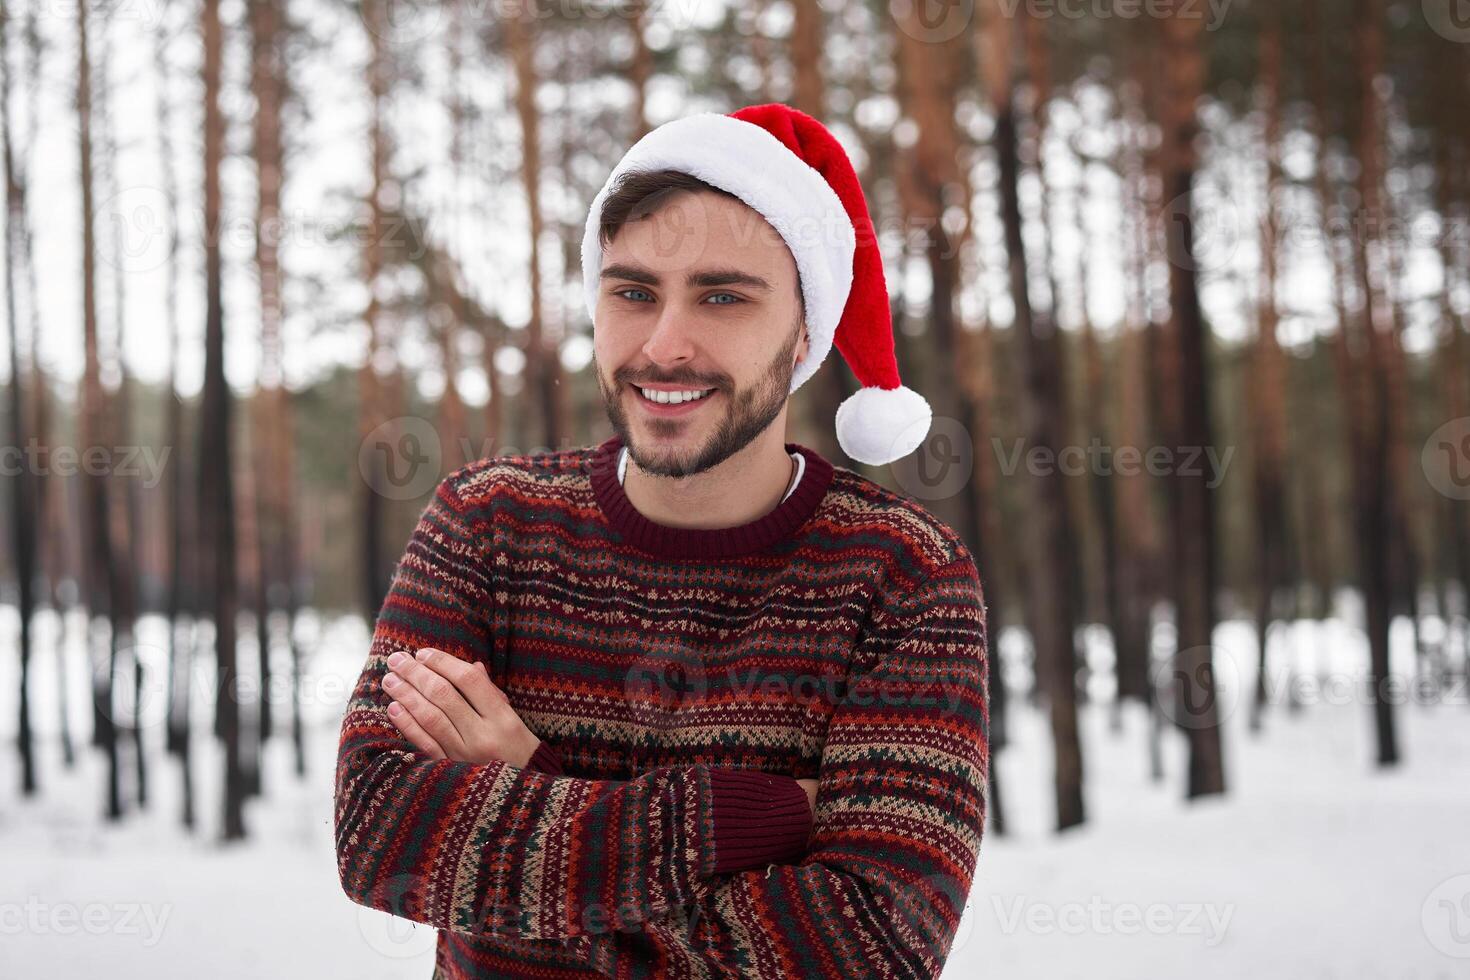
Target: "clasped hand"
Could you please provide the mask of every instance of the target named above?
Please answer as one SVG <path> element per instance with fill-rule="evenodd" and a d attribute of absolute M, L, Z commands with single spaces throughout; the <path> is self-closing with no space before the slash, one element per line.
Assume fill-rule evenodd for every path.
<path fill-rule="evenodd" d="M 391 700 L 387 712 L 401 734 L 431 758 L 483 764 L 499 760 L 524 768 L 539 744 L 539 738 L 529 730 L 509 702 L 507 695 L 491 680 L 483 663 L 470 664 L 444 651 L 424 647 L 412 655 L 399 651 L 388 658 L 389 670 L 381 682 Z"/>
<path fill-rule="evenodd" d="M 524 768 L 539 745 L 539 738 L 526 727 L 502 690 L 490 679 L 483 663 L 470 664 L 443 651 L 425 647 L 412 656 L 400 651 L 389 657 L 383 687 L 390 697 L 388 716 L 409 741 L 432 758 L 481 764 L 499 760 Z M 797 779 L 814 811 L 818 786 L 816 779 Z"/>

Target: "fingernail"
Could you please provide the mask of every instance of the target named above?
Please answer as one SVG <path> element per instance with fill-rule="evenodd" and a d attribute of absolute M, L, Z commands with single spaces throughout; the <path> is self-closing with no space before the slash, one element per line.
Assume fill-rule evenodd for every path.
<path fill-rule="evenodd" d="M 390 667 L 397 667 L 407 659 L 402 652 L 395 652 L 389 657 L 387 662 Z"/>
<path fill-rule="evenodd" d="M 400 682 L 396 675 L 389 674 L 384 677 L 383 683 L 385 687 L 391 688 L 395 686 Z"/>
<path fill-rule="evenodd" d="M 387 709 L 389 714 L 396 716 L 402 709 L 398 702 L 394 701 L 391 701 Z"/>
<path fill-rule="evenodd" d="M 420 649 L 417 653 L 417 659 L 421 661 L 427 661 L 431 650 L 426 649 Z"/>

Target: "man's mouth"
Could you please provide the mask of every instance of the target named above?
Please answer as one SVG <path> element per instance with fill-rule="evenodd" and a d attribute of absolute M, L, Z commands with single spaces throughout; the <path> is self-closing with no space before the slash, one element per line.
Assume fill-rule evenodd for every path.
<path fill-rule="evenodd" d="M 691 388 L 663 389 L 643 388 L 633 384 L 639 402 L 651 413 L 661 415 L 681 414 L 689 412 L 710 399 L 718 390 L 711 388 L 707 389 Z"/>

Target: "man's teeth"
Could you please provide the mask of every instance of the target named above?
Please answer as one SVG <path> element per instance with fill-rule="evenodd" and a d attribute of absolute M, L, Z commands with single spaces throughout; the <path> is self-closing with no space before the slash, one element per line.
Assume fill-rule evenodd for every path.
<path fill-rule="evenodd" d="M 639 387 L 639 391 L 647 399 L 655 402 L 669 404 L 677 404 L 702 398 L 714 389 L 704 390 L 658 391 Z"/>

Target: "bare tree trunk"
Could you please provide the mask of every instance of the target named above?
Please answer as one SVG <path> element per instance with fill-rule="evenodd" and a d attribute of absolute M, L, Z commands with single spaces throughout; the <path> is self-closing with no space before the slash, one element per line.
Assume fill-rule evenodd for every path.
<path fill-rule="evenodd" d="M 84 452 L 103 445 L 105 438 L 105 396 L 101 385 L 98 334 L 92 138 L 91 66 L 89 57 L 87 4 L 77 4 L 78 59 L 78 86 L 77 95 L 82 224 L 84 370 L 81 439 Z M 111 623 L 116 592 L 116 572 L 108 521 L 108 489 L 105 476 L 88 471 L 81 477 L 84 488 L 83 519 L 86 553 L 82 564 L 87 575 L 88 641 L 89 662 L 97 660 L 91 628 L 95 616 L 105 615 Z M 93 669 L 93 743 L 104 751 L 108 765 L 106 814 L 109 820 L 119 820 L 122 814 L 119 762 L 113 696 L 118 646 L 116 631 L 110 629 L 103 669 Z"/>
<path fill-rule="evenodd" d="M 1248 398 L 1255 465 L 1254 490 L 1258 590 L 1256 617 L 1258 652 L 1257 679 L 1249 717 L 1251 730 L 1260 731 L 1268 697 L 1268 642 L 1277 594 L 1290 586 L 1290 572 L 1287 559 L 1287 539 L 1290 532 L 1286 508 L 1286 364 L 1276 336 L 1279 318 L 1275 298 L 1277 279 L 1277 212 L 1273 200 L 1281 182 L 1280 154 L 1282 45 L 1280 11 L 1267 7 L 1261 11 L 1264 22 L 1260 43 L 1261 86 L 1266 104 L 1263 148 L 1267 161 L 1264 201 L 1260 300 Z"/>
<path fill-rule="evenodd" d="M 1389 673 L 1389 635 L 1392 583 L 1388 568 L 1391 556 L 1392 510 L 1390 438 L 1392 427 L 1386 344 L 1393 342 L 1375 251 L 1370 252 L 1371 227 L 1354 236 L 1355 264 L 1365 299 L 1362 377 L 1346 379 L 1345 394 L 1354 401 L 1356 445 L 1354 485 L 1359 565 L 1370 650 L 1370 697 L 1375 725 L 1377 763 L 1381 766 L 1396 765 L 1399 756 L 1392 703 L 1381 694 Z M 1359 168 L 1358 183 L 1362 212 L 1369 220 L 1381 217 L 1382 148 L 1376 80 L 1383 63 L 1383 0 L 1358 0 L 1356 23 L 1357 76 L 1361 83 L 1358 143 Z M 1343 353 L 1356 359 L 1347 347 Z"/>
<path fill-rule="evenodd" d="M 1366 422 L 1361 413 L 1369 407 L 1363 399 L 1367 394 L 1366 389 L 1358 388 L 1349 343 L 1352 330 L 1346 299 L 1346 284 L 1352 278 L 1353 252 L 1350 245 L 1346 248 L 1333 231 L 1332 212 L 1336 197 L 1325 158 L 1328 132 L 1328 90 L 1327 39 L 1322 18 L 1322 0 L 1312 0 L 1307 6 L 1307 37 L 1312 39 L 1308 89 L 1313 107 L 1313 124 L 1319 157 L 1315 171 L 1314 185 L 1319 200 L 1332 284 L 1333 307 L 1337 328 L 1331 346 L 1343 418 L 1347 432 L 1347 455 L 1350 473 L 1355 474 Z M 1326 493 L 1318 481 L 1311 481 L 1313 500 L 1320 502 Z M 1302 709 L 1298 698 L 1289 703 L 1294 712 Z M 1324 588 L 1324 607 L 1329 592 Z"/>
<path fill-rule="evenodd" d="M 559 354 L 556 342 L 549 343 L 543 332 L 544 305 L 540 280 L 540 239 L 544 228 L 539 189 L 540 165 L 540 127 L 535 95 L 538 79 L 534 63 L 536 40 L 535 25 L 528 16 L 510 16 L 503 22 L 517 81 L 516 108 L 522 135 L 522 180 L 526 196 L 531 238 L 529 275 L 531 298 L 530 315 L 526 333 L 525 405 L 535 405 L 541 413 L 545 446 L 550 449 L 560 449 L 566 432 L 565 388 L 562 384 Z"/>
<path fill-rule="evenodd" d="M 24 277 L 16 277 L 16 267 L 26 250 L 26 176 L 19 171 L 14 151 L 10 105 L 10 40 L 8 8 L 0 7 L 0 130 L 6 186 L 6 251 L 4 264 L 7 327 L 11 373 L 9 388 L 10 446 L 24 447 L 32 432 L 26 398 L 27 365 L 22 362 L 22 351 L 18 336 L 23 322 L 30 323 L 33 295 L 27 294 L 17 303 L 17 287 Z M 33 649 L 32 621 L 35 603 L 34 589 L 37 564 L 35 508 L 39 495 L 38 474 L 22 465 L 12 486 L 12 536 L 18 593 L 20 671 L 19 675 L 17 747 L 20 757 L 22 795 L 32 797 L 38 788 L 31 717 L 29 686 Z M 34 358 L 34 335 L 27 356 Z"/>
<path fill-rule="evenodd" d="M 166 734 L 166 750 L 178 759 L 181 776 L 181 824 L 188 829 L 195 826 L 195 804 L 193 791 L 189 710 L 193 671 L 192 631 L 200 612 L 193 584 L 199 572 L 193 549 L 185 544 L 198 538 L 193 501 L 185 489 L 188 471 L 182 454 L 175 452 L 165 486 L 165 510 L 168 515 L 168 583 L 165 613 L 169 634 Z M 165 314 L 168 326 L 169 373 L 167 387 L 166 444 L 177 448 L 185 443 L 183 403 L 178 389 L 180 334 L 177 299 L 178 263 L 177 179 L 173 168 L 172 119 L 169 96 L 174 78 L 169 67 L 167 44 L 171 29 L 167 17 L 160 17 L 154 29 L 154 64 L 158 70 L 155 113 L 159 135 L 160 185 L 167 202 L 167 231 L 169 247 L 165 268 Z M 180 618 L 187 611 L 191 641 L 179 642 Z"/>
<path fill-rule="evenodd" d="M 254 155 L 257 168 L 256 258 L 262 311 L 260 385 L 255 399 L 252 430 L 256 441 L 256 549 L 258 556 L 258 578 L 255 599 L 261 697 L 258 718 L 258 740 L 262 750 L 276 731 L 272 700 L 272 618 L 274 607 L 284 604 L 284 593 L 291 588 L 291 569 L 286 534 L 287 511 L 292 507 L 292 446 L 282 330 L 284 319 L 284 278 L 277 245 L 281 201 L 286 181 L 286 158 L 281 117 L 290 91 L 284 49 L 287 39 L 279 0 L 258 0 L 249 7 L 253 52 L 251 86 L 256 100 Z M 293 720 L 299 713 L 299 691 L 292 685 Z M 288 611 L 284 625 L 288 644 L 294 627 Z M 302 748 L 296 743 L 299 766 Z"/>
<path fill-rule="evenodd" d="M 1202 18 L 1177 11 L 1162 21 L 1167 99 L 1163 104 L 1164 194 L 1170 208 L 1166 225 L 1174 363 L 1171 381 L 1178 394 L 1180 445 L 1202 449 L 1215 445 L 1209 407 L 1208 335 L 1200 307 L 1193 236 L 1196 106 L 1203 88 L 1205 65 L 1201 48 Z M 1190 798 L 1224 792 L 1224 769 L 1213 673 L 1214 600 L 1218 575 L 1215 541 L 1215 502 L 1203 466 L 1169 477 L 1175 502 L 1175 562 L 1178 629 L 1175 676 L 1180 681 L 1175 722 L 1184 728 L 1190 749 L 1186 795 Z"/>
<path fill-rule="evenodd" d="M 1470 361 L 1470 345 L 1465 341 L 1470 322 L 1459 316 L 1452 301 L 1456 288 L 1470 286 L 1466 278 L 1466 264 L 1470 262 L 1470 252 L 1461 241 L 1461 254 L 1456 255 L 1454 236 L 1440 235 L 1439 256 L 1444 278 L 1441 301 L 1442 328 L 1437 343 L 1439 398 L 1444 419 L 1464 418 L 1470 411 L 1470 377 L 1465 370 Z M 1458 125 L 1456 100 L 1442 99 L 1435 134 L 1436 208 L 1449 227 L 1465 227 L 1470 218 L 1466 171 L 1470 168 L 1470 142 Z M 1440 495 L 1437 514 L 1438 530 L 1433 536 L 1440 551 L 1439 567 L 1446 583 L 1457 579 L 1461 591 L 1459 615 L 1465 649 L 1467 677 L 1470 681 L 1470 504 L 1448 495 Z M 1448 58 L 1441 63 L 1439 81 L 1446 91 L 1452 91 L 1461 74 Z M 1447 690 L 1453 681 L 1447 657 L 1451 631 L 1447 629 L 1439 664 L 1440 682 Z M 1447 584 L 1442 590 L 1441 613 L 1448 624 L 1452 622 Z"/>
<path fill-rule="evenodd" d="M 106 478 L 110 482 L 108 520 L 115 573 L 111 611 L 111 627 L 116 649 L 125 652 L 132 666 L 131 677 L 135 706 L 143 701 L 135 695 L 144 688 L 143 665 L 137 653 L 136 628 L 139 600 L 136 588 L 140 567 L 136 529 L 140 525 L 136 482 L 111 467 Z M 126 278 L 121 267 L 116 265 L 112 276 L 114 329 L 109 361 L 119 381 L 105 425 L 109 457 L 115 459 L 125 446 L 133 445 L 131 381 L 123 353 L 126 345 Z M 104 21 L 99 69 L 104 84 L 98 89 L 96 110 L 102 129 L 102 186 L 108 200 L 115 199 L 118 192 L 117 175 L 118 155 L 110 103 L 110 68 L 112 48 L 111 10 Z M 141 720 L 135 713 L 126 731 L 133 755 L 135 778 L 134 793 L 139 805 L 147 805 L 147 772 Z M 125 245 L 118 222 L 111 225 L 113 256 L 122 256 Z"/>
<path fill-rule="evenodd" d="M 38 94 L 42 87 L 40 72 L 42 53 L 37 7 L 28 5 L 24 24 L 23 71 L 27 126 L 21 140 L 22 159 L 14 162 L 21 189 L 21 214 L 11 219 L 18 222 L 15 259 L 21 278 L 16 290 L 23 290 L 27 341 L 22 348 L 30 350 L 30 432 L 37 445 L 38 472 L 49 473 L 51 430 L 50 398 L 46 371 L 39 354 L 40 320 L 35 270 L 27 217 L 27 180 L 30 150 L 36 143 Z M 32 506 L 34 526 L 40 531 L 37 557 L 49 603 L 58 620 L 58 638 L 54 654 L 56 664 L 58 732 L 64 768 L 73 769 L 76 756 L 70 721 L 67 646 L 69 611 L 76 601 L 75 568 L 68 545 L 76 541 L 74 523 L 61 517 L 68 512 L 65 498 L 67 483 L 63 478 L 36 478 Z"/>
<path fill-rule="evenodd" d="M 1105 407 L 1110 401 L 1101 348 L 1089 309 L 1090 264 L 1088 250 L 1091 237 L 1086 218 L 1089 209 L 1088 172 L 1093 161 L 1074 146 L 1079 173 L 1074 205 L 1076 229 L 1083 244 L 1078 250 L 1076 273 L 1080 300 L 1083 403 L 1094 408 L 1088 419 L 1080 412 L 1073 417 L 1081 439 L 1096 440 L 1103 445 L 1112 445 L 1113 439 Z M 1115 494 L 1115 474 L 1106 474 L 1089 470 L 1084 477 L 1090 508 L 1088 515 L 1097 530 L 1099 556 L 1094 565 L 1100 594 L 1100 614 L 1113 643 L 1116 665 L 1119 646 L 1122 598 L 1116 571 L 1119 563 Z M 1110 718 L 1115 732 L 1121 727 L 1121 692 L 1112 700 Z"/>
<path fill-rule="evenodd" d="M 1046 475 L 1034 474 L 1028 482 L 1035 505 L 1027 524 L 1028 625 L 1035 645 L 1039 685 L 1049 701 L 1055 757 L 1055 791 L 1059 831 L 1085 821 L 1082 792 L 1083 768 L 1077 717 L 1075 627 L 1069 552 L 1073 535 L 1071 515 L 1061 473 L 1052 467 Z M 1025 381 L 1023 412 L 1030 446 L 1057 451 L 1066 414 L 1062 351 L 1052 315 L 1032 310 L 1028 282 L 1028 261 L 1024 241 L 1019 191 L 1020 169 L 1018 123 L 1009 53 L 1016 40 L 1014 19 L 1007 17 L 999 0 L 989 0 L 978 53 L 996 120 L 993 141 L 998 157 L 1002 217 L 1009 260 L 1009 284 L 1016 313 L 1014 324 Z"/>
<path fill-rule="evenodd" d="M 371 52 L 367 68 L 370 97 L 369 148 L 371 163 L 371 180 L 368 205 L 368 226 L 363 255 L 363 276 L 369 292 L 364 318 L 369 334 L 367 354 L 359 375 L 359 434 L 363 443 L 389 419 L 382 409 L 384 383 L 378 364 L 382 347 L 382 313 L 378 295 L 383 264 L 384 208 L 390 151 L 385 125 L 389 64 L 383 41 L 387 13 L 384 0 L 368 0 L 363 6 Z M 387 457 L 373 446 L 364 459 L 369 471 L 360 491 L 363 593 L 364 613 L 371 627 L 387 593 L 389 571 L 384 556 L 383 531 Z"/>
<path fill-rule="evenodd" d="M 958 44 L 925 42 L 917 20 L 899 30 L 900 102 L 906 115 L 918 123 L 918 138 L 898 169 L 897 177 L 907 216 L 926 230 L 924 250 L 931 280 L 930 323 L 932 367 L 927 388 L 936 420 L 958 421 L 974 414 L 959 376 L 956 303 L 960 282 L 959 249 L 940 220 L 949 201 L 958 195 L 959 131 L 954 119 Z M 924 503 L 956 531 L 972 552 L 979 552 L 978 523 L 969 494 L 941 493 Z M 947 436 L 936 442 L 932 433 L 913 465 L 925 460 L 937 464 L 931 473 L 941 479 L 951 466 L 970 461 L 936 457 L 937 447 L 947 445 Z M 918 18 L 917 7 L 907 8 L 910 20 Z"/>
<path fill-rule="evenodd" d="M 447 473 L 459 468 L 467 459 L 464 449 L 469 436 L 464 403 L 458 389 L 459 357 L 457 342 L 465 323 L 465 312 L 452 293 L 447 297 L 440 297 L 432 277 L 428 286 L 435 299 L 431 309 L 447 299 L 448 316 L 440 323 L 430 322 L 430 326 L 436 331 L 445 386 L 438 408 L 438 420 L 442 457 L 441 470 Z M 461 78 L 462 66 L 461 44 L 463 40 L 463 0 L 452 0 L 450 8 L 453 25 L 450 35 L 445 39 L 448 64 L 448 108 L 450 123 L 449 165 L 452 202 L 449 218 L 451 231 L 446 250 L 455 255 L 461 240 L 459 233 L 460 190 L 464 173 L 466 125 L 466 110 Z"/>
<path fill-rule="evenodd" d="M 633 118 L 634 122 L 633 143 L 640 139 L 650 131 L 651 127 L 647 118 L 646 101 L 648 86 L 653 74 L 654 58 L 644 36 L 649 5 L 648 0 L 633 0 L 629 9 L 629 26 L 634 49 L 628 68 L 628 79 L 633 89 Z M 796 16 L 799 24 L 805 15 L 803 9 L 806 5 L 796 4 Z"/>
<path fill-rule="evenodd" d="M 241 764 L 241 733 L 237 674 L 236 619 L 238 611 L 235 526 L 231 465 L 231 397 L 224 371 L 224 318 L 222 286 L 220 167 L 223 161 L 226 121 L 219 102 L 223 41 L 218 0 L 203 0 L 201 11 L 202 75 L 204 94 L 203 224 L 205 235 L 206 310 L 204 387 L 200 432 L 200 489 L 203 575 L 213 599 L 217 677 L 215 735 L 224 742 L 223 840 L 237 840 L 247 836 L 242 813 L 247 788 Z"/>
<path fill-rule="evenodd" d="M 1147 446 L 1154 423 L 1150 402 L 1149 343 L 1154 331 L 1148 286 L 1150 205 L 1146 193 L 1148 165 L 1141 143 L 1148 116 L 1141 103 L 1148 84 L 1143 69 L 1148 49 L 1134 50 L 1120 94 L 1124 141 L 1120 149 L 1120 178 L 1126 188 L 1126 276 L 1131 287 L 1126 296 L 1125 327 L 1119 338 L 1119 437 L 1121 445 L 1135 447 Z M 1119 699 L 1136 698 L 1157 719 L 1157 695 L 1151 674 L 1151 610 L 1160 582 L 1158 571 L 1160 544 L 1148 475 L 1133 468 L 1116 475 L 1115 514 L 1120 542 L 1112 571 L 1119 594 L 1116 668 Z M 1151 771 L 1161 780 L 1156 740 L 1150 735 Z"/>

